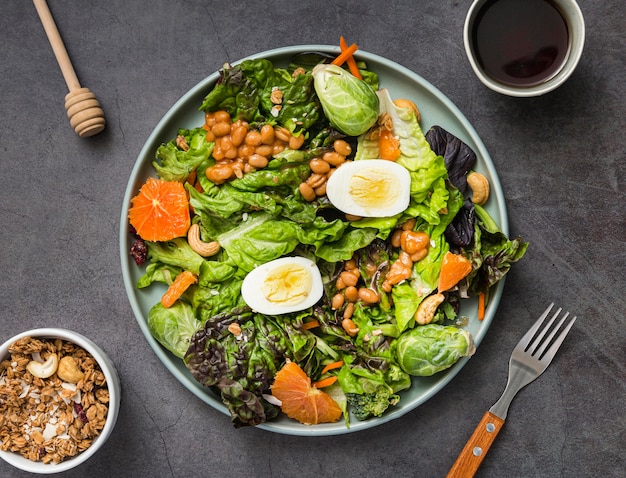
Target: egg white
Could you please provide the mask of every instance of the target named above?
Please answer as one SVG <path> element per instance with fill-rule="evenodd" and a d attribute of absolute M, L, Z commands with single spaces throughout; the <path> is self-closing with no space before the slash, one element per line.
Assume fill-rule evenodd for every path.
<path fill-rule="evenodd" d="M 247 305 L 255 311 L 267 315 L 279 315 L 303 310 L 313 306 L 323 296 L 323 284 L 321 274 L 315 262 L 303 257 L 284 257 L 266 263 L 259 266 L 247 274 L 243 281 L 241 290 L 242 296 Z M 264 288 L 270 274 L 290 264 L 296 268 L 302 268 L 310 275 L 311 287 L 306 292 L 301 300 L 294 303 L 274 301 L 267 297 Z"/>
<path fill-rule="evenodd" d="M 402 212 L 408 207 L 410 200 L 410 174 L 408 170 L 395 162 L 381 159 L 372 159 L 347 162 L 338 167 L 328 180 L 326 190 L 327 197 L 336 208 L 347 214 L 364 217 L 390 217 Z"/>

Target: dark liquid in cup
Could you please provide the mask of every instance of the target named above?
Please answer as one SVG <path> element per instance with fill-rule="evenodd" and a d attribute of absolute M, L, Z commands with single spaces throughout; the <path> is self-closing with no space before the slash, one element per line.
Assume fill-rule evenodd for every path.
<path fill-rule="evenodd" d="M 569 48 L 569 37 L 567 24 L 556 5 L 550 0 L 490 0 L 484 4 L 477 14 L 471 34 L 472 47 L 478 62 L 488 76 L 504 84 L 516 86 L 533 86 L 548 80 L 558 72 L 567 57 Z"/>

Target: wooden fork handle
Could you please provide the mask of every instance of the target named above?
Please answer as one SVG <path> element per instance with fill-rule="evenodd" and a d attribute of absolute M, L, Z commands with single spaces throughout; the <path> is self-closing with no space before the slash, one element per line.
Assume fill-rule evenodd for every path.
<path fill-rule="evenodd" d="M 448 473 L 446 478 L 469 478 L 474 476 L 497 435 L 504 424 L 504 420 L 495 415 L 488 410 L 484 415 Z"/>

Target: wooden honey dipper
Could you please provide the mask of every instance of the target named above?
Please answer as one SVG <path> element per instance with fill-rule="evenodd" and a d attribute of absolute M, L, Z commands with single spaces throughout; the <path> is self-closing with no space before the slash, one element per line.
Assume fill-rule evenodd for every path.
<path fill-rule="evenodd" d="M 61 37 L 48 6 L 46 0 L 33 0 L 34 4 L 61 70 L 69 91 L 65 98 L 65 106 L 70 123 L 78 135 L 82 137 L 92 136 L 102 131 L 105 127 L 106 122 L 103 111 L 95 95 L 87 88 L 81 86 Z"/>

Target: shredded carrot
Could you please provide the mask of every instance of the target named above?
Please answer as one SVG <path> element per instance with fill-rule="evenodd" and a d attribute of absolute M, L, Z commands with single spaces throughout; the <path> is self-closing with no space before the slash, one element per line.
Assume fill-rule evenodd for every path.
<path fill-rule="evenodd" d="M 189 174 L 186 181 L 191 185 L 194 186 L 197 178 L 197 173 L 195 169 L 189 173 Z"/>
<path fill-rule="evenodd" d="M 348 67 L 353 76 L 359 79 L 362 79 L 362 76 L 357 65 L 355 58 L 351 55 L 347 60 Z M 342 35 L 340 38 L 340 47 L 342 52 L 346 51 L 349 48 L 345 39 Z"/>
<path fill-rule="evenodd" d="M 483 320 L 485 315 L 485 306 L 486 294 L 483 292 L 481 292 L 478 297 L 478 318 L 479 320 Z"/>
<path fill-rule="evenodd" d="M 315 319 L 308 322 L 303 323 L 303 329 L 307 330 L 310 329 L 315 328 L 320 326 L 320 322 L 316 319 Z"/>
<path fill-rule="evenodd" d="M 355 43 L 351 45 L 346 49 L 341 52 L 331 63 L 332 64 L 338 66 L 342 66 L 347 60 L 349 58 L 357 51 L 358 47 Z"/>
<path fill-rule="evenodd" d="M 337 376 L 332 376 L 318 381 L 313 384 L 316 388 L 323 388 L 331 385 L 337 381 Z"/>
<path fill-rule="evenodd" d="M 343 360 L 340 360 L 335 362 L 327 364 L 323 369 L 321 373 L 321 375 L 323 375 L 327 372 L 334 369 L 342 367 L 344 363 Z"/>
<path fill-rule="evenodd" d="M 185 270 L 178 274 L 174 281 L 169 286 L 167 290 L 162 297 L 161 304 L 166 308 L 171 307 L 183 294 L 191 285 L 197 282 L 197 278 L 196 275 L 189 271 Z"/>

